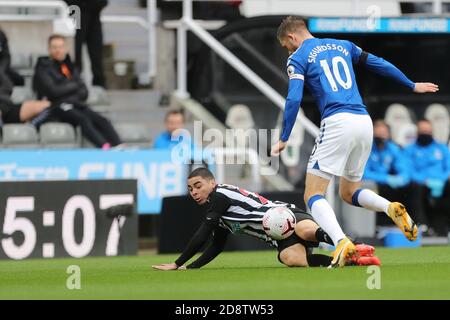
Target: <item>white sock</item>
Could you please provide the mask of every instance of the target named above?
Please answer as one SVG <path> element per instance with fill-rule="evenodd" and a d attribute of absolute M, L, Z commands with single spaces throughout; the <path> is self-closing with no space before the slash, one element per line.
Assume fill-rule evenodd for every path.
<path fill-rule="evenodd" d="M 357 196 L 357 204 L 369 210 L 375 211 L 378 212 L 385 212 L 387 215 L 389 205 L 391 202 L 382 197 L 378 195 L 374 192 L 368 189 L 362 189 Z"/>
<path fill-rule="evenodd" d="M 345 235 L 340 226 L 336 218 L 336 216 L 332 208 L 327 201 L 327 200 L 322 197 L 313 202 L 310 207 L 311 213 L 315 220 L 318 224 L 331 238 L 333 242 L 336 246 L 341 239 L 345 238 Z"/>

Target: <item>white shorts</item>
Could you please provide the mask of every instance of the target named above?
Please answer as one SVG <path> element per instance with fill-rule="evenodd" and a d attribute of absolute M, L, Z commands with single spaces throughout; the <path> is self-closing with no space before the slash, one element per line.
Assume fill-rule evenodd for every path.
<path fill-rule="evenodd" d="M 307 172 L 324 178 L 329 180 L 334 176 L 342 176 L 348 180 L 354 182 L 361 181 L 365 167 L 371 151 L 373 139 L 373 126 L 372 121 L 369 115 L 362 115 L 347 113 L 338 113 L 322 120 L 319 135 L 316 139 L 316 143 L 314 147 L 307 166 Z"/>

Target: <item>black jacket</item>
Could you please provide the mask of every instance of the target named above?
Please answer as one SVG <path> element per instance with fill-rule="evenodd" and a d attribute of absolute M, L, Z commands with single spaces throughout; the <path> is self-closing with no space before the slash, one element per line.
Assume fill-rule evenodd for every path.
<path fill-rule="evenodd" d="M 88 91 L 86 86 L 80 76 L 79 72 L 74 67 L 68 54 L 66 58 L 63 62 L 68 66 L 73 78 L 69 79 L 61 72 L 61 62 L 53 60 L 48 57 L 43 57 L 39 58 L 35 68 L 35 73 L 33 79 L 33 87 L 37 94 L 39 99 L 47 98 L 50 101 L 56 103 L 80 103 L 85 102 L 88 96 Z"/>
<path fill-rule="evenodd" d="M 11 97 L 13 86 L 12 82 L 10 80 L 6 75 L 4 72 L 0 72 L 0 110 L 2 114 L 2 116 L 5 116 L 10 110 L 13 105 L 12 100 L 11 102 Z"/>
<path fill-rule="evenodd" d="M 8 44 L 8 40 L 6 35 L 0 28 L 0 72 L 5 73 L 15 85 L 19 86 L 23 86 L 25 83 L 25 79 L 21 75 L 11 68 L 11 56 Z"/>
<path fill-rule="evenodd" d="M 10 58 L 11 60 L 10 54 L 7 37 L 6 37 L 5 33 L 1 30 L 0 31 L 0 72 L 4 73 L 5 72 L 10 68 Z"/>

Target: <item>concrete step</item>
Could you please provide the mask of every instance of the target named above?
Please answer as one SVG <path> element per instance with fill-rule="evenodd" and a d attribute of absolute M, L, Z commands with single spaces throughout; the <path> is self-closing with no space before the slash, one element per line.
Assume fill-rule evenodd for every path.
<path fill-rule="evenodd" d="M 115 54 L 114 58 L 120 60 L 131 60 L 135 61 L 135 71 L 139 74 L 147 71 L 148 59 L 148 31 L 136 24 L 130 23 L 113 23 L 107 22 L 103 23 L 104 44 L 113 43 L 115 47 Z M 121 16 L 135 16 L 147 19 L 147 9 L 139 7 L 139 1 L 115 1 L 106 7 L 102 13 L 103 16 L 110 16 L 114 15 Z"/>

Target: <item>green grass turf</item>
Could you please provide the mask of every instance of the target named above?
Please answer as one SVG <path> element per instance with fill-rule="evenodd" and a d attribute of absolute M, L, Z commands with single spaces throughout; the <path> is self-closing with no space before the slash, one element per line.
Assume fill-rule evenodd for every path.
<path fill-rule="evenodd" d="M 414 249 L 391 249 L 377 248 L 377 255 L 382 259 L 381 276 L 381 290 L 368 290 L 366 283 L 369 276 L 366 267 L 349 267 L 342 269 L 296 268 L 287 268 L 278 263 L 275 251 L 223 253 L 207 266 L 199 270 L 162 272 L 150 269 L 152 264 L 172 262 L 176 255 L 163 255 L 128 257 L 42 260 L 12 261 L 0 261 L 0 299 L 348 299 L 450 299 L 450 247 L 427 247 Z M 81 290 L 67 290 L 66 285 L 67 275 L 66 270 L 69 265 L 78 265 L 81 269 Z"/>

